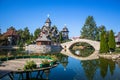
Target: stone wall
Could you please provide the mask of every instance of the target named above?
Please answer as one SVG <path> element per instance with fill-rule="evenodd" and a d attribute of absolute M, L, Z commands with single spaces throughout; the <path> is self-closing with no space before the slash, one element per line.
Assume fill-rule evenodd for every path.
<path fill-rule="evenodd" d="M 33 44 L 26 46 L 25 49 L 28 53 L 47 53 L 56 52 L 54 53 L 60 52 L 61 48 L 61 46 L 55 45 L 40 45 Z"/>
<path fill-rule="evenodd" d="M 34 45 L 36 44 L 32 45 L 34 44 L 26 46 L 25 50 L 29 53 L 47 53 L 51 52 L 51 46 L 49 45 Z"/>

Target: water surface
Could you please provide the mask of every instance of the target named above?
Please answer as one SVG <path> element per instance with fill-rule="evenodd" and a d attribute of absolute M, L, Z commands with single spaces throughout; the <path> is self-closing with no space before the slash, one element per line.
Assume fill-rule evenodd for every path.
<path fill-rule="evenodd" d="M 68 56 L 63 55 L 63 54 L 60 53 L 56 55 L 58 57 L 59 61 L 59 62 L 58 66 L 54 68 L 49 71 L 45 71 L 47 72 L 45 74 L 44 72 L 42 76 L 38 76 L 39 79 L 37 80 L 47 80 L 45 79 L 52 80 L 120 80 L 120 64 L 117 64 L 117 62 L 113 62 L 112 60 L 103 59 L 93 60 L 88 60 L 84 61 L 78 60 Z M 35 77 L 36 79 L 37 72 L 33 72 L 32 74 L 31 72 L 31 76 L 32 80 L 36 80 Z M 19 80 L 19 79 L 21 80 L 21 76 L 19 74 L 15 74 L 14 80 Z M 0 80 L 9 80 L 9 77 L 7 76 Z M 25 79 L 25 74 L 24 77 Z"/>

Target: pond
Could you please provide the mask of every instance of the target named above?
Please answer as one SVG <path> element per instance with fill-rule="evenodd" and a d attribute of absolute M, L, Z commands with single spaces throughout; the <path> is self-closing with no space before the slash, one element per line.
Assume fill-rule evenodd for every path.
<path fill-rule="evenodd" d="M 49 71 L 45 71 L 47 72 L 43 73 L 43 75 L 38 77 L 39 79 L 37 80 L 47 80 L 45 79 L 50 80 L 120 80 L 120 64 L 116 64 L 118 63 L 111 61 L 113 60 L 101 59 L 103 58 L 96 60 L 88 60 L 84 61 L 78 60 L 68 56 L 63 55 L 63 54 L 60 53 L 55 55 L 58 57 L 59 61 L 59 62 L 58 66 L 54 68 Z M 32 80 L 35 80 L 37 72 L 32 72 L 31 74 Z M 19 75 L 20 74 L 15 74 L 14 80 L 16 80 L 21 79 Z M 9 80 L 9 77 L 7 76 L 1 79 L 2 80 Z M 25 78 L 25 75 L 24 76 Z"/>

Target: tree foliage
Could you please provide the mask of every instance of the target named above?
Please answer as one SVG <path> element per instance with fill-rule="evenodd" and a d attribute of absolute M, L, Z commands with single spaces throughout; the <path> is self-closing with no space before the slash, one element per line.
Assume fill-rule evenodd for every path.
<path fill-rule="evenodd" d="M 26 41 L 30 39 L 30 33 L 28 27 L 25 27 L 24 30 L 23 35 L 22 35 L 24 40 Z"/>
<path fill-rule="evenodd" d="M 12 26 L 8 28 L 7 31 L 10 29 L 15 30 L 17 30 Z"/>
<path fill-rule="evenodd" d="M 82 66 L 84 71 L 87 78 L 87 80 L 93 80 L 94 79 L 94 75 L 95 75 L 98 65 L 99 61 L 97 60 L 88 60 L 90 61 L 87 60 L 85 61 L 81 61 Z"/>
<path fill-rule="evenodd" d="M 108 37 L 109 41 L 108 43 L 110 51 L 114 51 L 116 46 L 114 34 L 113 30 L 110 30 L 109 35 L 109 39 Z"/>
<path fill-rule="evenodd" d="M 97 30 L 98 30 L 97 33 L 96 37 L 97 39 L 95 40 L 100 41 L 101 40 L 100 37 L 102 31 L 106 31 L 106 27 L 104 25 L 100 25 L 102 26 L 99 26 Z"/>
<path fill-rule="evenodd" d="M 101 33 L 101 37 L 100 46 L 100 52 L 102 53 L 106 53 L 110 51 L 113 51 L 111 52 L 115 51 L 116 43 L 115 44 L 115 39 L 114 35 L 113 30 L 108 31 L 110 32 L 106 31 L 103 30 Z"/>
<path fill-rule="evenodd" d="M 25 27 L 24 30 L 20 29 L 17 31 L 18 35 L 20 36 L 17 42 L 19 46 L 22 46 L 26 43 L 30 43 L 30 39 L 31 41 L 33 36 L 30 34 L 28 27 Z"/>
<path fill-rule="evenodd" d="M 96 22 L 94 20 L 93 16 L 88 16 L 83 27 L 82 26 L 81 35 L 84 39 L 85 38 L 95 40 L 98 33 L 97 26 L 96 27 Z"/>
<path fill-rule="evenodd" d="M 100 53 L 107 53 L 109 50 L 108 44 L 107 33 L 104 31 L 102 31 L 101 35 L 100 48 Z"/>
<path fill-rule="evenodd" d="M 25 70 L 34 69 L 35 69 L 37 65 L 36 64 L 33 60 L 31 61 L 27 61 L 26 64 L 25 64 L 23 69 Z"/>
<path fill-rule="evenodd" d="M 104 25 L 100 25 L 102 26 L 99 26 L 98 30 L 99 28 L 99 32 L 106 31 L 106 27 Z"/>
<path fill-rule="evenodd" d="M 38 27 L 34 32 L 34 39 L 37 39 L 41 31 L 40 27 L 39 29 Z"/>
<path fill-rule="evenodd" d="M 99 62 L 100 73 L 103 78 L 106 79 L 107 73 L 107 72 L 110 72 L 112 77 L 113 73 L 114 75 L 115 66 L 115 62 L 114 62 L 111 60 L 101 58 L 100 57 Z M 110 71 L 108 71 L 108 70 L 109 70 Z"/>
<path fill-rule="evenodd" d="M 62 33 L 61 31 L 59 34 L 59 41 L 61 44 L 63 40 Z"/>

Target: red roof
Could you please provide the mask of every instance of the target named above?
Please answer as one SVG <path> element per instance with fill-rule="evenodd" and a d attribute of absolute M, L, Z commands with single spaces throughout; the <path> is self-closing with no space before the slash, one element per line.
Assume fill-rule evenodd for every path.
<path fill-rule="evenodd" d="M 8 29 L 6 33 L 3 34 L 6 36 L 17 36 L 16 30 L 12 29 Z"/>

